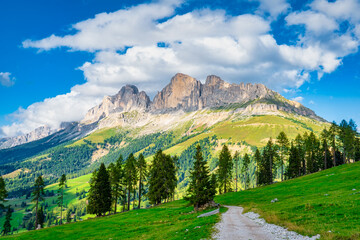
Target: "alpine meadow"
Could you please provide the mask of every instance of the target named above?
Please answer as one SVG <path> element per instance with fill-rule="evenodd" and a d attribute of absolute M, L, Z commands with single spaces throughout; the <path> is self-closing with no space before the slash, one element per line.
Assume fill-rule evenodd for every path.
<path fill-rule="evenodd" d="M 360 120 L 360 52 L 360 0 L 317 0 L 301 1 L 279 0 L 199 1 L 193 0 L 115 1 L 50 1 L 46 2 L 17 0 L 0 3 L 0 21 L 4 35 L 0 53 L 0 239 L 206 239 L 299 240 L 332 239 L 351 240 L 360 239 L 360 128 L 356 125 Z"/>

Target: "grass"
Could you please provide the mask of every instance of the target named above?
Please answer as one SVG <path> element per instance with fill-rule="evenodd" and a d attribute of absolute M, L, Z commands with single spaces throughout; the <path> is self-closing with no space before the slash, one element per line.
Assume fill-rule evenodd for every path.
<path fill-rule="evenodd" d="M 352 164 L 344 165 L 295 179 L 263 187 L 235 193 L 230 193 L 222 195 L 216 197 L 216 202 L 228 205 L 240 205 L 244 207 L 246 211 L 254 211 L 259 213 L 268 222 L 284 226 L 299 233 L 307 235 L 313 235 L 320 234 L 322 239 L 360 239 L 360 162 Z M 270 202 L 276 197 L 279 201 L 275 203 Z"/>
<path fill-rule="evenodd" d="M 212 228 L 219 218 L 219 215 L 213 215 L 208 217 L 198 218 L 196 217 L 204 212 L 192 213 L 193 207 L 189 206 L 184 200 L 179 200 L 156 207 L 148 209 L 141 209 L 109 216 L 87 220 L 80 222 L 67 224 L 60 226 L 52 227 L 34 231 L 26 232 L 2 238 L 5 239 L 24 239 L 28 240 L 35 239 L 127 239 L 202 239 L 209 238 L 212 233 Z M 226 211 L 222 207 L 221 212 Z"/>

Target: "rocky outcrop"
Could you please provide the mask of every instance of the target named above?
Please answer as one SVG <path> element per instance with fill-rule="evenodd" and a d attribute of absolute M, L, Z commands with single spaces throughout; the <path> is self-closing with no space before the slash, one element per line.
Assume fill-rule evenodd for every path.
<path fill-rule="evenodd" d="M 82 121 L 82 123 L 90 123 L 98 121 L 112 113 L 119 112 L 123 112 L 135 110 L 145 110 L 148 108 L 151 101 L 147 95 L 144 91 L 140 92 L 136 86 L 132 85 L 127 85 L 123 87 L 116 95 L 112 96 L 105 96 L 101 104 L 89 110 L 85 117 Z"/>
<path fill-rule="evenodd" d="M 192 77 L 182 73 L 178 73 L 171 79 L 170 83 L 159 92 L 155 96 L 152 103 L 145 92 L 139 92 L 135 86 L 129 85 L 122 88 L 119 93 L 113 96 L 106 96 L 100 105 L 90 109 L 82 123 L 92 123 L 100 120 L 112 113 L 121 112 L 128 112 L 134 110 L 139 110 L 149 112 L 154 114 L 163 113 L 168 113 L 179 110 L 187 111 L 185 112 L 200 110 L 206 108 L 214 108 L 227 107 L 234 104 L 239 108 L 244 108 L 247 112 L 252 111 L 256 112 L 281 111 L 289 112 L 321 120 L 314 112 L 298 103 L 286 99 L 276 92 L 272 91 L 262 84 L 231 84 L 226 82 L 219 77 L 214 75 L 208 76 L 204 84 Z"/>
<path fill-rule="evenodd" d="M 189 76 L 184 74 L 178 73 L 172 78 L 170 83 L 160 92 L 156 95 L 151 106 L 151 110 L 154 111 L 175 110 L 182 109 L 186 111 L 193 110 L 197 110 L 201 104 L 201 98 L 200 100 L 202 83 L 201 82 Z"/>
<path fill-rule="evenodd" d="M 180 110 L 188 112 L 199 110 L 206 108 L 235 108 L 244 114 L 250 115 L 267 114 L 276 114 L 282 112 L 286 112 L 300 115 L 321 121 L 326 121 L 319 117 L 311 110 L 297 102 L 291 101 L 286 99 L 276 92 L 272 91 L 262 84 L 231 84 L 226 82 L 219 77 L 214 75 L 208 76 L 204 84 L 192 77 L 181 73 L 178 73 L 173 77 L 168 85 L 155 95 L 153 103 L 144 91 L 139 92 L 138 87 L 131 85 L 125 85 L 115 96 L 106 96 L 99 105 L 94 107 L 88 111 L 84 119 L 74 127 L 72 123 L 63 124 L 59 130 L 65 130 L 67 138 L 71 139 L 82 136 L 96 129 L 105 126 L 114 126 L 117 124 L 128 124 L 129 115 L 125 113 L 135 110 L 139 113 L 158 114 L 173 114 L 173 112 Z M 48 127 L 43 126 L 28 134 L 11 138 L 0 139 L 0 149 L 4 148 L 8 148 L 46 137 L 55 132 Z M 141 114 L 131 117 L 131 124 L 134 124 L 134 119 L 139 122 L 146 122 L 148 117 L 146 114 Z M 111 115 L 111 118 L 103 119 Z M 70 131 L 75 131 L 73 135 Z"/>
<path fill-rule="evenodd" d="M 55 132 L 57 130 L 52 130 L 50 127 L 46 126 L 42 126 L 38 128 L 37 128 L 33 131 L 24 135 L 1 139 L 0 144 L 0 149 L 10 148 L 19 145 L 33 141 L 46 137 Z"/>

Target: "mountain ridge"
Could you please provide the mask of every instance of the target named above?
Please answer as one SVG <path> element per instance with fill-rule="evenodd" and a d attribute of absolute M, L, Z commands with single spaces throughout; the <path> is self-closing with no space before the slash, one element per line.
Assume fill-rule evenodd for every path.
<path fill-rule="evenodd" d="M 235 108 L 243 115 L 281 114 L 281 111 L 308 117 L 317 121 L 326 122 L 325 120 L 318 116 L 310 109 L 297 102 L 286 99 L 278 93 L 261 84 L 242 83 L 238 84 L 226 82 L 216 75 L 209 75 L 204 84 L 198 80 L 188 75 L 181 73 L 177 73 L 171 80 L 169 84 L 156 94 L 152 102 L 145 91 L 140 91 L 136 86 L 128 84 L 122 87 L 118 93 L 112 96 L 105 96 L 100 104 L 88 110 L 84 118 L 78 122 L 81 130 L 81 134 L 75 134 L 69 133 L 69 136 L 76 137 L 83 136 L 97 129 L 105 127 L 112 127 L 119 123 L 119 117 L 122 122 L 127 122 L 126 117 L 123 113 L 137 111 L 143 115 L 142 121 L 145 122 L 147 117 L 160 114 L 179 114 L 176 112 L 190 112 L 207 109 Z M 20 136 L 0 139 L 0 149 L 5 149 L 45 138 L 59 131 L 66 129 L 67 123 L 63 123 L 59 130 L 52 130 L 48 127 L 44 126 L 37 129 L 30 133 Z M 116 116 L 111 120 L 101 121 L 112 116 Z"/>

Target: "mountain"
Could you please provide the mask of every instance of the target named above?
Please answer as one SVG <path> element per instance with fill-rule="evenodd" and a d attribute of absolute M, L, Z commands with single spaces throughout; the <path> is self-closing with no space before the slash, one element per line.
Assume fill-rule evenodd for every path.
<path fill-rule="evenodd" d="M 187 112 L 195 111 L 205 109 L 214 109 L 228 106 L 236 104 L 236 108 L 244 108 L 245 112 L 252 111 L 253 115 L 260 111 L 264 111 L 268 110 L 275 111 L 283 111 L 300 115 L 322 121 L 314 112 L 297 102 L 291 101 L 286 99 L 276 92 L 269 89 L 262 84 L 231 84 L 226 82 L 219 77 L 212 75 L 208 76 L 204 85 L 194 78 L 178 72 L 171 80 L 169 84 L 156 94 L 152 103 L 145 92 L 139 92 L 136 86 L 128 85 L 122 88 L 119 93 L 113 96 L 108 96 L 104 98 L 101 104 L 93 108 L 87 113 L 85 119 L 81 122 L 92 122 L 97 121 L 116 112 L 128 112 L 134 109 L 138 109 L 155 114 L 175 112 L 179 110 Z"/>
<path fill-rule="evenodd" d="M 269 89 L 262 84 L 231 84 L 226 82 L 219 77 L 212 75 L 208 76 L 204 84 L 192 77 L 178 72 L 171 80 L 170 83 L 157 93 L 152 102 L 144 91 L 139 91 L 135 85 L 125 85 L 115 96 L 105 96 L 100 104 L 89 110 L 84 118 L 73 127 L 73 123 L 63 123 L 60 129 L 55 131 L 46 126 L 41 127 L 26 135 L 4 139 L 0 139 L 0 148 L 9 148 L 41 139 L 42 150 L 45 142 L 51 147 L 65 141 L 79 138 L 99 129 L 120 126 L 126 126 L 131 128 L 144 127 L 143 132 L 145 134 L 168 130 L 174 125 L 184 124 L 186 121 L 199 119 L 198 124 L 204 124 L 209 127 L 227 118 L 233 113 L 243 116 L 268 115 L 275 115 L 284 116 L 289 113 L 322 122 L 326 121 L 318 116 L 311 110 L 296 102 L 286 99 L 278 93 Z M 232 113 L 226 112 L 219 114 L 204 112 L 200 115 L 184 118 L 185 113 L 207 110 L 233 109 Z M 60 142 L 59 136 L 64 137 Z"/>
<path fill-rule="evenodd" d="M 37 140 L 48 136 L 56 131 L 47 126 L 42 126 L 38 128 L 37 128 L 33 131 L 29 133 L 24 135 L 7 138 L 4 138 L 0 139 L 0 149 L 10 148 L 19 145 L 29 142 Z"/>

